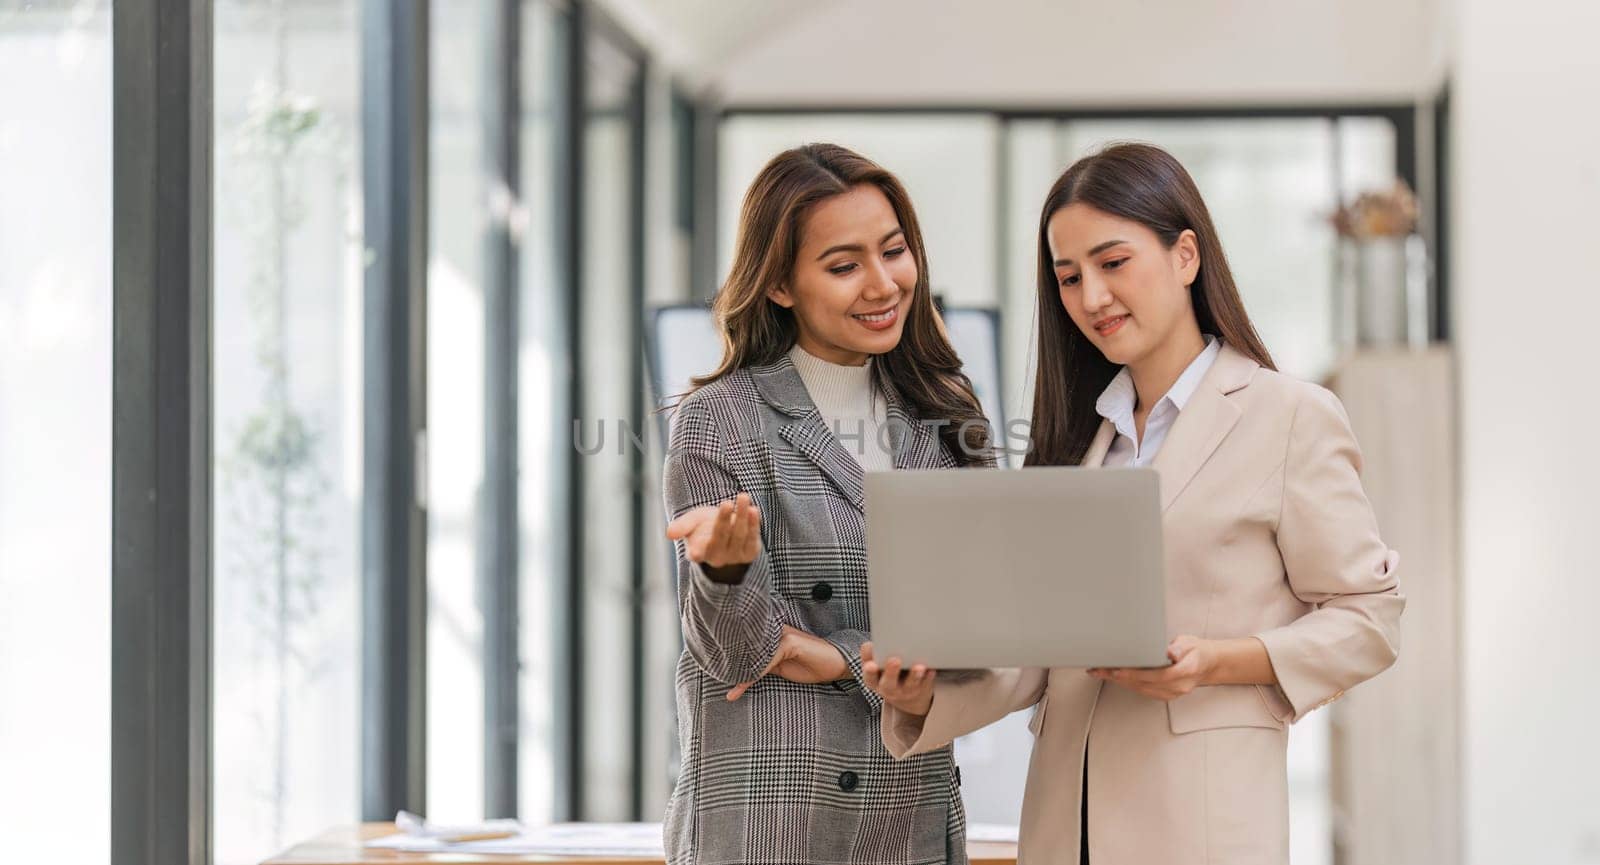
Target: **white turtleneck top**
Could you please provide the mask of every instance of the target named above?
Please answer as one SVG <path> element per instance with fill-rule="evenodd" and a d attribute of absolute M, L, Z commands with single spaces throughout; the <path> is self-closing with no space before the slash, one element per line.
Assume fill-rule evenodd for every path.
<path fill-rule="evenodd" d="M 880 440 L 880 431 L 887 425 L 887 402 L 873 381 L 873 363 L 870 359 L 860 367 L 835 364 L 812 355 L 797 344 L 790 351 L 789 356 L 825 423 L 848 453 L 855 457 L 865 471 L 884 471 L 893 469 L 893 454 L 887 443 Z"/>

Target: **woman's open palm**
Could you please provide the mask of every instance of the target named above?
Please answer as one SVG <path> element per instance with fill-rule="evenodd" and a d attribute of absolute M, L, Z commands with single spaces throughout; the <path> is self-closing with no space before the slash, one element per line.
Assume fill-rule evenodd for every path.
<path fill-rule="evenodd" d="M 747 565 L 754 561 L 761 551 L 760 528 L 760 513 L 748 494 L 740 493 L 734 499 L 689 510 L 670 523 L 666 533 L 669 540 L 684 542 L 686 557 L 691 561 L 710 568 L 726 568 Z"/>

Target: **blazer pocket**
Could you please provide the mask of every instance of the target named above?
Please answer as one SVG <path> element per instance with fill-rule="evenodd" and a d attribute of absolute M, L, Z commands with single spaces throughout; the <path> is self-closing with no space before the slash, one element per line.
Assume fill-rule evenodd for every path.
<path fill-rule="evenodd" d="M 1272 715 L 1255 685 L 1220 685 L 1201 687 L 1182 697 L 1167 702 L 1170 729 L 1173 734 L 1183 734 L 1203 730 L 1236 727 L 1255 727 L 1279 730 L 1284 729 L 1284 723 Z"/>
<path fill-rule="evenodd" d="M 1043 730 L 1047 706 L 1049 698 L 1048 695 L 1044 695 L 1036 705 L 1027 727 L 1036 739 L 1041 736 Z"/>

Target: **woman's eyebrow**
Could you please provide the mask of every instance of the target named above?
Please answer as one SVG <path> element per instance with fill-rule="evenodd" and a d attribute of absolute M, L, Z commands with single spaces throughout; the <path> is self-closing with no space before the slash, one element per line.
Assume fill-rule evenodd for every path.
<path fill-rule="evenodd" d="M 1087 256 L 1092 257 L 1107 249 L 1117 245 L 1129 242 L 1121 239 L 1113 239 L 1100 243 L 1088 251 Z M 1069 258 L 1055 259 L 1053 266 L 1057 267 L 1067 266 L 1075 263 Z"/>
<path fill-rule="evenodd" d="M 827 248 L 817 256 L 817 261 L 837 252 L 864 252 L 864 247 L 859 244 L 839 244 Z M 881 237 L 877 244 L 881 245 L 897 234 L 903 234 L 903 228 L 897 226 Z"/>

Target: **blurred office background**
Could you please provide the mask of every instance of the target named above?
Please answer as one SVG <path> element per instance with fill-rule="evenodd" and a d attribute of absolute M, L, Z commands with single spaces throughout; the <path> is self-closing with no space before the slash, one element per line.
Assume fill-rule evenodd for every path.
<path fill-rule="evenodd" d="M 1584 0 L 1214 0 L 1185 3 L 611 0 L 0 0 L 0 825 L 8 840 L 84 862 L 123 862 L 113 839 L 169 832 L 208 843 L 219 865 L 247 865 L 332 826 L 388 817 L 402 805 L 443 820 L 659 820 L 677 767 L 671 677 L 679 642 L 660 502 L 660 389 L 716 348 L 675 334 L 665 313 L 703 308 L 725 273 L 744 187 L 775 151 L 819 139 L 857 147 L 906 181 L 925 229 L 933 287 L 946 305 L 993 324 L 966 359 L 987 384 L 989 413 L 1025 419 L 1031 396 L 1035 231 L 1044 191 L 1069 162 L 1110 140 L 1149 140 L 1173 150 L 1199 181 L 1262 335 L 1286 371 L 1339 389 L 1369 455 L 1368 483 L 1411 599 L 1397 668 L 1293 728 L 1289 764 L 1296 863 L 1600 863 L 1600 746 L 1589 621 L 1600 604 L 1596 558 L 1595 339 L 1600 289 L 1586 256 L 1600 230 L 1600 5 Z M 1015 822 L 1029 737 L 1016 717 L 960 744 L 971 818 Z M 1391 244 L 1341 236 L 1331 214 L 1401 180 L 1416 193 L 1414 239 Z M 185 513 L 151 516 L 139 478 L 180 495 Z M 127 780 L 159 766 L 173 770 L 144 787 Z"/>

